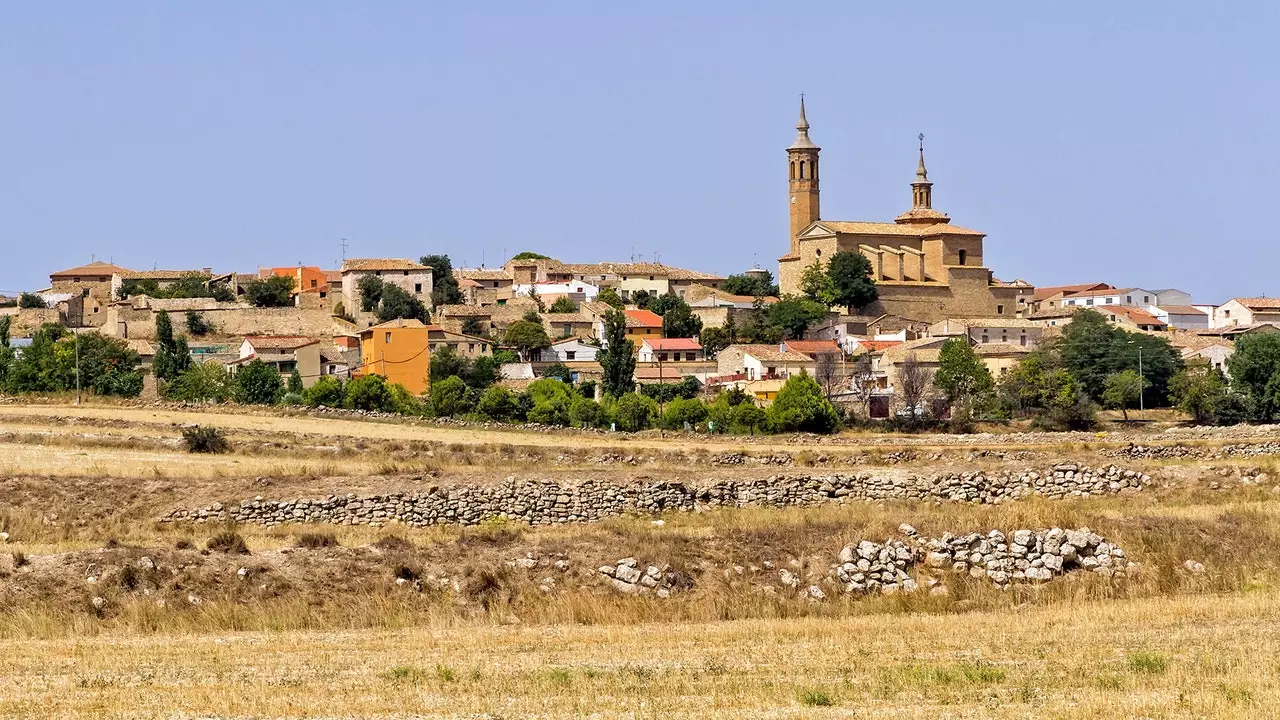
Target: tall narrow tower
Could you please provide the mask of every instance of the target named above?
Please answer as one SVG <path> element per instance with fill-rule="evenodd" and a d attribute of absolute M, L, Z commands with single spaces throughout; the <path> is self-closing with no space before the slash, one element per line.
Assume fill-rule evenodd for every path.
<path fill-rule="evenodd" d="M 795 255 L 798 251 L 798 234 L 809 225 L 820 218 L 819 201 L 819 156 L 820 148 L 813 143 L 808 135 L 809 125 L 805 116 L 804 98 L 801 96 L 799 120 L 797 124 L 797 138 L 788 149 L 791 253 Z"/>

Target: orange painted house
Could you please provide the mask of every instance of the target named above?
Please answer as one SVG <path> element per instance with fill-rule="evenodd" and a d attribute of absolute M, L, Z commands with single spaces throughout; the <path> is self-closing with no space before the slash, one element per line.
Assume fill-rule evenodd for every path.
<path fill-rule="evenodd" d="M 412 394 L 420 395 L 428 392 L 430 363 L 429 336 L 430 328 L 416 319 L 399 319 L 369 327 L 361 333 L 361 367 L 354 375 L 380 375 L 390 383 L 400 384 Z"/>

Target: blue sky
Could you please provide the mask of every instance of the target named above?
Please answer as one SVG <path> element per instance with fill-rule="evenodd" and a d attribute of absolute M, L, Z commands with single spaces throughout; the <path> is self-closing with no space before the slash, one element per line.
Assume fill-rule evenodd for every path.
<path fill-rule="evenodd" d="M 806 92 L 813 138 L 823 149 L 823 218 L 886 221 L 909 206 L 916 134 L 924 131 L 935 205 L 959 224 L 988 232 L 986 260 L 999 277 L 1045 285 L 1088 281 L 1184 288 L 1200 302 L 1280 291 L 1276 177 L 1280 6 L 1275 3 L 929 3 L 801 3 L 143 2 L 126 2 L 5 3 L 0 16 L 0 291 L 43 287 L 49 271 L 105 257 L 135 269 L 201 267 L 240 271 L 295 262 L 336 266 L 345 236 L 351 256 L 452 255 L 456 265 L 499 264 L 505 256 L 527 248 L 572 261 L 643 258 L 729 274 L 758 262 L 772 269 L 787 246 L 785 148 L 793 138 L 798 93 Z"/>

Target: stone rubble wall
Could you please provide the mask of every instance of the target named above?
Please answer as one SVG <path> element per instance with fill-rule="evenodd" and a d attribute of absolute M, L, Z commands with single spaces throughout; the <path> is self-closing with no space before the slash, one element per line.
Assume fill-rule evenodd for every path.
<path fill-rule="evenodd" d="M 924 500 L 994 504 L 1037 495 L 1053 499 L 1099 496 L 1138 491 L 1151 482 L 1146 474 L 1113 466 L 1095 469 L 1064 463 L 1044 472 L 1031 471 L 988 474 L 981 471 L 924 475 L 859 473 L 714 480 L 700 485 L 681 482 L 618 483 L 593 480 L 567 485 L 550 480 L 507 480 L 499 483 L 432 486 L 421 491 L 365 496 L 350 494 L 311 499 L 269 500 L 260 496 L 250 501 L 175 510 L 159 519 L 164 522 L 185 521 L 206 522 L 231 520 L 248 524 L 317 523 L 379 526 L 393 521 L 411 526 L 446 524 L 472 525 L 496 519 L 526 522 L 534 525 L 573 522 L 590 522 L 628 513 L 655 514 L 668 511 L 693 511 L 718 507 L 779 507 L 855 501 Z"/>
<path fill-rule="evenodd" d="M 1204 447 L 1181 445 L 1169 445 L 1147 446 L 1133 444 L 1107 453 L 1113 457 L 1148 460 L 1161 460 L 1190 458 L 1195 459 L 1218 459 L 1260 457 L 1280 454 L 1280 442 L 1261 442 L 1224 445 L 1219 447 Z"/>

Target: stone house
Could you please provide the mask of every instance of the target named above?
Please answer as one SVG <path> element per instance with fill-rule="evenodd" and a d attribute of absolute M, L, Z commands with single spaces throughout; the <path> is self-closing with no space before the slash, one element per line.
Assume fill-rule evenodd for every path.
<path fill-rule="evenodd" d="M 1235 298 L 1217 307 L 1214 311 L 1211 327 L 1218 328 L 1237 326 L 1248 326 L 1263 323 L 1280 323 L 1280 298 Z"/>
<path fill-rule="evenodd" d="M 784 379 L 803 372 L 814 375 L 816 370 L 816 363 L 811 356 L 799 352 L 788 350 L 784 346 L 749 344 L 736 344 L 727 347 L 719 352 L 716 358 L 718 375 L 722 378 L 729 376 L 741 376 L 746 380 L 754 380 L 780 378 Z"/>
<path fill-rule="evenodd" d="M 411 296 L 430 306 L 433 288 L 431 268 L 407 259 L 384 259 L 366 258 L 345 260 L 341 269 L 343 305 L 349 316 L 356 318 L 362 325 L 371 326 L 375 323 L 372 314 L 362 310 L 360 301 L 359 282 L 367 276 L 373 276 L 399 287 Z"/>
<path fill-rule="evenodd" d="M 452 350 L 461 356 L 472 359 L 485 356 L 493 356 L 493 343 L 487 339 L 450 331 L 434 324 L 428 327 L 428 335 L 431 352 L 435 353 L 446 348 Z"/>
<path fill-rule="evenodd" d="M 973 345 L 998 344 L 1010 344 L 1030 349 L 1038 346 L 1043 339 L 1045 327 L 1035 320 L 1018 318 L 981 318 L 979 319 L 946 319 L 929 327 L 928 335 L 932 337 L 965 337 Z"/>

